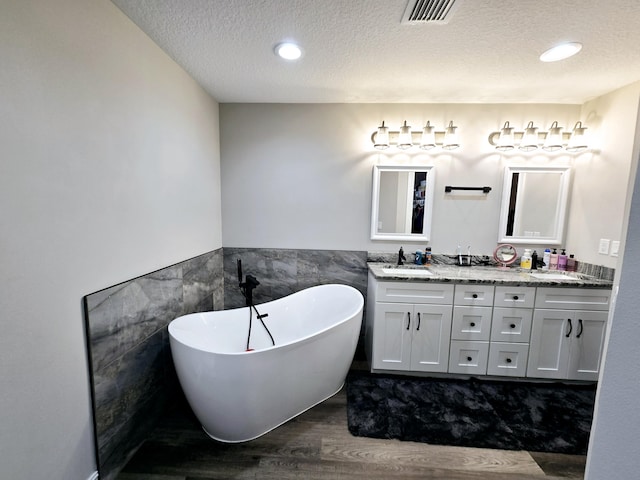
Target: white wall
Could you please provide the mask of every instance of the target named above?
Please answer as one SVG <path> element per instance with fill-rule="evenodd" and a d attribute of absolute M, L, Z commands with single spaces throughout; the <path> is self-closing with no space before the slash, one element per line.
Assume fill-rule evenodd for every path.
<path fill-rule="evenodd" d="M 640 193 L 640 171 L 637 167 L 640 153 L 640 128 L 636 126 L 636 141 L 633 151 L 633 162 L 630 178 L 631 189 L 625 211 L 628 216 L 629 222 L 623 234 L 624 258 L 616 273 L 616 283 L 619 287 L 607 334 L 607 345 L 597 394 L 594 421 L 591 433 L 585 479 L 594 480 L 605 478 L 626 479 L 637 478 L 640 467 L 640 458 L 638 454 L 638 428 L 640 424 L 640 412 L 638 405 L 640 390 L 637 355 L 640 342 L 640 323 L 637 318 L 640 307 L 637 284 L 640 267 Z"/>
<path fill-rule="evenodd" d="M 625 207 L 628 192 L 633 188 L 634 177 L 631 175 L 633 142 L 636 129 L 636 119 L 640 94 L 640 81 L 586 103 L 582 108 L 582 116 L 592 133 L 591 140 L 595 151 L 576 156 L 574 165 L 573 185 L 567 236 L 567 245 L 574 245 L 578 259 L 610 267 L 616 267 L 618 258 L 598 253 L 599 240 L 603 238 L 621 242 L 620 253 L 624 248 L 623 230 L 628 217 Z"/>
<path fill-rule="evenodd" d="M 88 293 L 220 247 L 221 237 L 218 117 L 218 105 L 111 3 L 105 0 L 0 0 L 0 196 L 0 357 L 0 479 L 85 480 L 95 469 L 86 351 L 81 300 Z"/>
<path fill-rule="evenodd" d="M 340 249 L 394 251 L 403 243 L 406 250 L 425 246 L 418 243 L 373 241 L 369 239 L 370 225 L 372 168 L 376 164 L 420 164 L 435 165 L 436 181 L 431 245 L 435 253 L 454 253 L 457 245 L 471 245 L 473 253 L 490 254 L 497 244 L 499 215 L 504 166 L 509 165 L 555 165 L 572 164 L 575 158 L 567 155 L 527 155 L 516 152 L 500 154 L 487 141 L 489 133 L 499 129 L 506 120 L 521 128 L 530 120 L 542 128 L 556 120 L 562 125 L 573 125 L 580 117 L 580 105 L 516 105 L 440 104 L 436 105 L 402 104 L 290 104 L 220 104 L 223 193 L 223 242 L 224 246 L 249 247 Z M 462 147 L 452 153 L 425 153 L 417 148 L 405 154 L 391 149 L 381 153 L 373 148 L 369 137 L 382 120 L 396 129 L 406 119 L 416 130 L 429 120 L 440 130 L 452 119 L 458 127 Z M 443 193 L 445 185 L 464 186 L 490 186 L 494 189 L 487 195 L 451 195 Z M 570 251 L 578 246 L 569 244 Z"/>

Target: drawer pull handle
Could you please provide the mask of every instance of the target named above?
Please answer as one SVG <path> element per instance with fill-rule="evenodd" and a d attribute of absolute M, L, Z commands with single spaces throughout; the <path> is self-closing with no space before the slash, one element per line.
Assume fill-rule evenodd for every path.
<path fill-rule="evenodd" d="M 506 358 L 506 363 L 512 363 L 512 359 L 510 358 Z"/>
<path fill-rule="evenodd" d="M 513 300 L 518 300 L 519 298 L 519 296 L 518 295 L 514 295 L 513 298 Z"/>
<path fill-rule="evenodd" d="M 567 339 L 569 337 L 572 332 L 573 327 L 571 321 L 571 319 L 568 319 L 569 329 L 568 333 L 566 335 Z"/>
<path fill-rule="evenodd" d="M 419 331 L 420 327 L 421 319 L 420 314 L 418 311 L 417 318 L 418 316 L 418 321 L 416 331 Z"/>
<path fill-rule="evenodd" d="M 467 359 L 467 361 L 470 361 L 468 362 L 472 361 L 472 357 L 468 356 Z"/>
<path fill-rule="evenodd" d="M 477 297 L 478 299 L 478 294 L 474 293 L 472 296 L 472 298 L 476 299 Z"/>
<path fill-rule="evenodd" d="M 410 312 L 407 312 L 408 317 L 408 321 L 407 325 L 406 330 L 409 330 L 410 328 L 411 319 Z"/>
<path fill-rule="evenodd" d="M 516 324 L 512 324 L 514 323 L 510 324 L 510 328 L 513 329 L 517 328 L 516 327 Z"/>
<path fill-rule="evenodd" d="M 475 322 L 471 322 L 470 325 L 471 327 L 475 327 L 476 325 L 476 323 Z"/>
<path fill-rule="evenodd" d="M 583 332 L 583 328 L 584 328 L 582 319 L 580 319 L 578 320 L 579 324 L 579 331 L 576 336 L 576 338 L 580 338 Z"/>

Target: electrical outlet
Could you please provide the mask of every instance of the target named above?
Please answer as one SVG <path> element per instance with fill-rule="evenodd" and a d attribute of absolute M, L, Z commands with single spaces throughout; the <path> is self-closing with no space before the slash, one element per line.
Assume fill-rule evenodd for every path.
<path fill-rule="evenodd" d="M 600 239 L 598 253 L 600 254 L 607 255 L 609 254 L 610 240 L 611 239 Z"/>
<path fill-rule="evenodd" d="M 620 241 L 612 241 L 611 244 L 611 248 L 610 255 L 613 257 L 618 257 L 620 245 Z"/>

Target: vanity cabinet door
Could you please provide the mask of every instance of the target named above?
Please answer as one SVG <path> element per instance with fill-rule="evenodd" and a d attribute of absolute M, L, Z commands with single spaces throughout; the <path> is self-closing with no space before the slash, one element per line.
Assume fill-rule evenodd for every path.
<path fill-rule="evenodd" d="M 529 350 L 529 345 L 525 343 L 513 343 L 491 342 L 489 356 L 487 372 L 490 375 L 516 377 L 524 377 L 526 373 Z"/>
<path fill-rule="evenodd" d="M 604 343 L 608 312 L 577 311 L 574 317 L 577 321 L 571 340 L 570 357 L 568 371 L 568 379 L 598 381 L 599 371 Z"/>
<path fill-rule="evenodd" d="M 495 295 L 494 306 L 499 307 L 533 308 L 536 291 L 536 287 L 508 286 L 498 286 L 495 290 Z"/>
<path fill-rule="evenodd" d="M 372 368 L 376 369 L 399 370 L 409 370 L 411 362 L 411 348 L 412 334 L 411 315 L 413 311 L 413 305 L 393 303 L 382 303 L 378 302 L 375 306 L 373 333 L 373 343 Z"/>
<path fill-rule="evenodd" d="M 489 351 L 489 342 L 473 341 L 465 341 L 451 340 L 451 349 L 449 361 L 449 373 L 484 375 L 487 373 L 487 366 Z"/>
<path fill-rule="evenodd" d="M 412 330 L 413 339 L 411 350 L 411 370 L 426 372 L 447 372 L 449 356 L 452 315 L 452 307 L 448 305 L 415 305 L 414 312 L 415 321 Z"/>
<path fill-rule="evenodd" d="M 461 284 L 455 285 L 454 301 L 454 305 L 480 306 L 492 306 L 494 299 L 494 285 Z"/>
<path fill-rule="evenodd" d="M 446 372 L 448 367 L 449 349 L 452 313 L 452 307 L 447 305 L 434 305 L 386 303 L 377 302 L 374 316 L 373 351 L 372 369 L 403 371 Z"/>
<path fill-rule="evenodd" d="M 533 311 L 532 309 L 495 307 L 493 310 L 493 318 L 491 326 L 491 342 L 497 342 L 520 343 L 529 343 Z"/>
<path fill-rule="evenodd" d="M 527 372 L 528 377 L 550 378 L 559 379 L 567 377 L 568 364 L 570 351 L 570 335 L 572 334 L 573 322 L 569 323 L 569 319 L 573 317 L 574 311 L 537 309 L 534 313 L 532 326 L 529 357 Z"/>
<path fill-rule="evenodd" d="M 488 307 L 454 306 L 453 320 L 451 336 L 452 340 L 467 340 L 488 341 L 490 338 L 492 313 L 492 308 Z"/>

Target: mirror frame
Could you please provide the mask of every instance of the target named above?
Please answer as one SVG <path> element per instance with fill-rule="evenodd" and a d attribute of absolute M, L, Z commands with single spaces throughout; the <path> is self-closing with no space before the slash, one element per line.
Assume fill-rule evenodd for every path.
<path fill-rule="evenodd" d="M 372 203 L 371 226 L 371 240 L 408 241 L 421 241 L 425 242 L 430 240 L 430 235 L 433 212 L 433 204 L 435 180 L 435 170 L 434 166 L 419 166 L 415 165 L 403 166 L 393 166 L 375 165 L 373 169 Z M 386 233 L 381 233 L 377 232 L 377 228 L 379 212 L 380 180 L 380 175 L 384 172 L 426 172 L 426 188 L 424 209 L 423 234 L 402 233 L 400 232 Z"/>
<path fill-rule="evenodd" d="M 543 167 L 507 166 L 505 168 L 500 217 L 498 238 L 498 242 L 502 243 L 521 244 L 529 244 L 536 245 L 540 244 L 561 245 L 564 237 L 564 227 L 565 227 L 570 185 L 570 166 L 547 166 Z M 555 235 L 547 236 L 536 236 L 532 237 L 522 236 L 506 236 L 508 220 L 513 173 L 527 173 L 525 172 L 548 173 L 560 173 L 560 189 L 556 208 L 554 224 Z"/>

